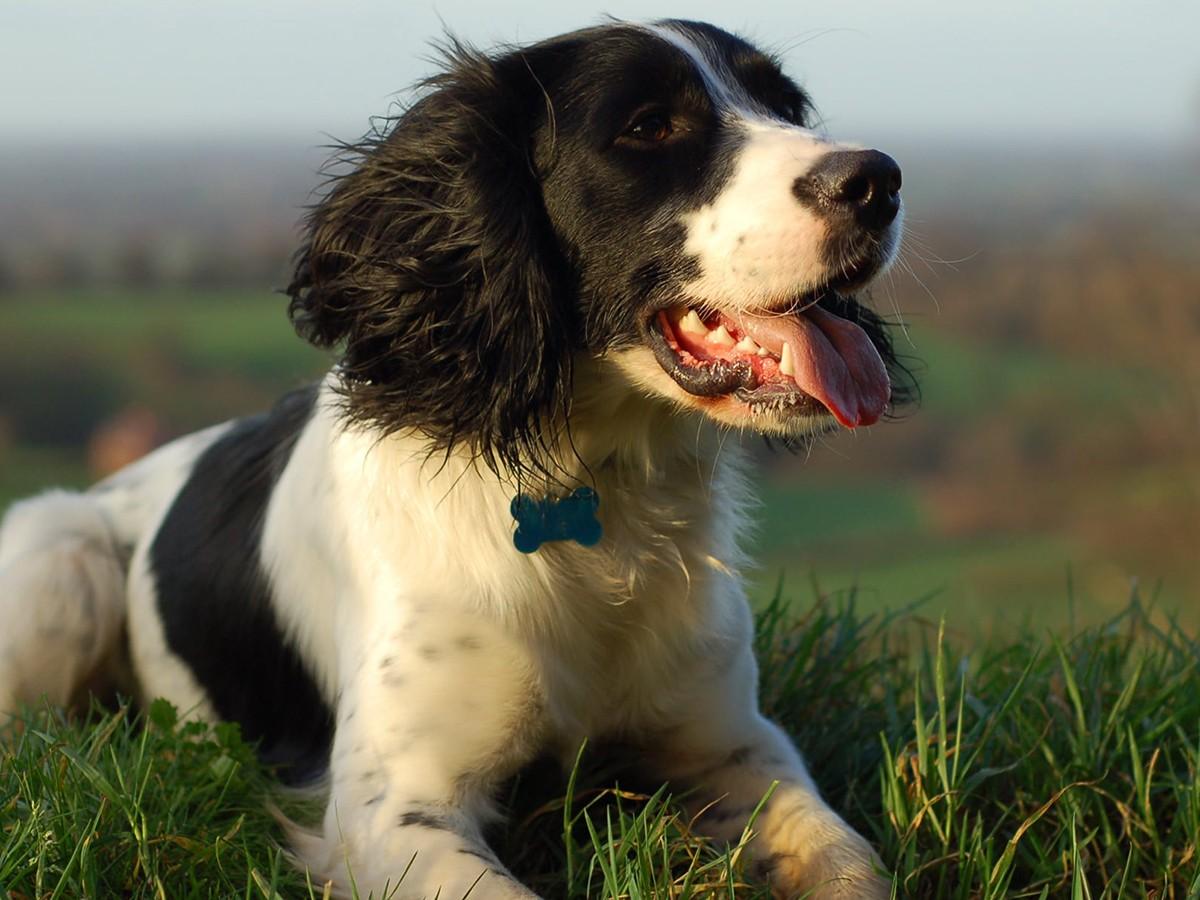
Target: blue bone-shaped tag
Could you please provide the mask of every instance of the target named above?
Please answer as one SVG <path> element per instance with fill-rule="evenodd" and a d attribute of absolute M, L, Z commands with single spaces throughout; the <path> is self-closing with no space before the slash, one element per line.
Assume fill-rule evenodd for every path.
<path fill-rule="evenodd" d="M 548 497 L 539 500 L 520 493 L 512 499 L 510 510 L 518 526 L 513 536 L 514 546 L 523 553 L 533 553 L 545 542 L 573 540 L 584 546 L 594 546 L 602 537 L 602 526 L 596 517 L 599 501 L 597 493 L 590 487 L 580 487 L 563 499 Z"/>

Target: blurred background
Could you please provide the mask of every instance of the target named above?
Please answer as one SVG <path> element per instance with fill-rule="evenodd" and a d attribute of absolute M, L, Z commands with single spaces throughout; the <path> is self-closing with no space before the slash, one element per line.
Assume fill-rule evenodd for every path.
<path fill-rule="evenodd" d="M 576 0 L 514 0 L 501 9 L 478 2 L 188 2 L 51 2 L 6 5 L 0 40 L 0 504 L 49 484 L 85 485 L 172 436 L 268 405 L 281 390 L 315 377 L 329 362 L 292 335 L 279 289 L 330 139 L 355 139 L 431 68 L 428 42 L 447 29 L 478 44 L 531 41 L 613 16 L 638 20 L 675 16 L 710 20 L 775 50 L 812 93 L 830 134 L 888 150 L 903 165 L 909 230 L 901 262 L 874 292 L 875 305 L 906 323 L 897 341 L 922 374 L 923 402 L 900 422 L 829 439 L 804 458 L 764 453 L 756 593 L 770 593 L 781 574 L 791 595 L 854 591 L 863 605 L 897 607 L 926 597 L 922 612 L 969 631 L 1031 619 L 1049 626 L 1097 620 L 1126 604 L 1132 588 L 1193 623 L 1200 619 L 1200 58 L 1200 5 L 1189 2 L 908 2 L 616 2 L 599 9 Z"/>

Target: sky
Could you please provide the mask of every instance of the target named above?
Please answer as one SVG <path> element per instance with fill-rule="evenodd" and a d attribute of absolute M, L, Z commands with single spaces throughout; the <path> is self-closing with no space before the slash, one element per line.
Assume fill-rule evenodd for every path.
<path fill-rule="evenodd" d="M 164 139 L 188 141 L 277 138 L 323 143 L 327 137 L 355 138 L 414 81 L 431 70 L 428 43 L 446 28 L 475 43 L 527 42 L 600 21 L 604 14 L 639 21 L 675 16 L 709 20 L 782 53 L 786 70 L 809 89 L 831 135 L 864 143 L 879 139 L 986 141 L 1011 145 L 1072 144 L 1200 144 L 1200 0 L 1064 0 L 985 2 L 781 0 L 615 0 L 600 6 L 575 0 L 508 0 L 502 7 L 477 0 L 103 0 L 4 0 L 0 10 L 0 141 L 41 144 L 83 144 Z"/>

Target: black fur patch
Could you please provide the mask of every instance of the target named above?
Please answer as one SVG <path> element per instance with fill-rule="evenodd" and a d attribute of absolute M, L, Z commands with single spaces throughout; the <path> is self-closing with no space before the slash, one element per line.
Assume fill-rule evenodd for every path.
<path fill-rule="evenodd" d="M 402 827 L 419 827 L 434 830 L 451 830 L 451 826 L 444 817 L 423 811 L 410 811 L 400 815 L 397 820 L 397 826 Z"/>
<path fill-rule="evenodd" d="M 310 778 L 326 769 L 333 727 L 333 715 L 296 651 L 286 643 L 272 606 L 270 588 L 259 557 L 263 519 L 270 495 L 315 404 L 316 386 L 286 395 L 271 412 L 238 421 L 198 458 L 191 474 L 164 519 L 151 547 L 150 562 L 157 585 L 159 611 L 169 649 L 186 663 L 223 720 L 239 722 L 246 738 L 259 742 L 259 753 L 266 762 L 281 765 L 280 777 L 292 783 Z"/>
<path fill-rule="evenodd" d="M 500 866 L 498 861 L 493 853 L 470 846 L 459 848 L 458 852 L 463 855 L 469 855 L 491 865 L 493 867 L 492 871 L 496 871 L 496 867 Z"/>

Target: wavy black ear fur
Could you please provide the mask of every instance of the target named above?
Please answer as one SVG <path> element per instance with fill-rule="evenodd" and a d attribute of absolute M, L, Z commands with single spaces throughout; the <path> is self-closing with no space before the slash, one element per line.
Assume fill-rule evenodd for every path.
<path fill-rule="evenodd" d="M 567 418 L 574 306 L 564 298 L 568 282 L 543 205 L 534 162 L 533 132 L 547 116 L 545 94 L 527 55 L 518 50 L 492 59 L 452 40 L 444 51 L 446 70 L 425 82 L 422 99 L 356 144 L 342 146 L 336 162 L 350 171 L 333 178 L 326 196 L 311 210 L 289 293 L 289 313 L 299 334 L 321 347 L 344 346 L 341 369 L 348 419 L 390 432 L 420 428 L 440 451 L 466 445 L 495 472 L 547 471 L 550 443 Z"/>

